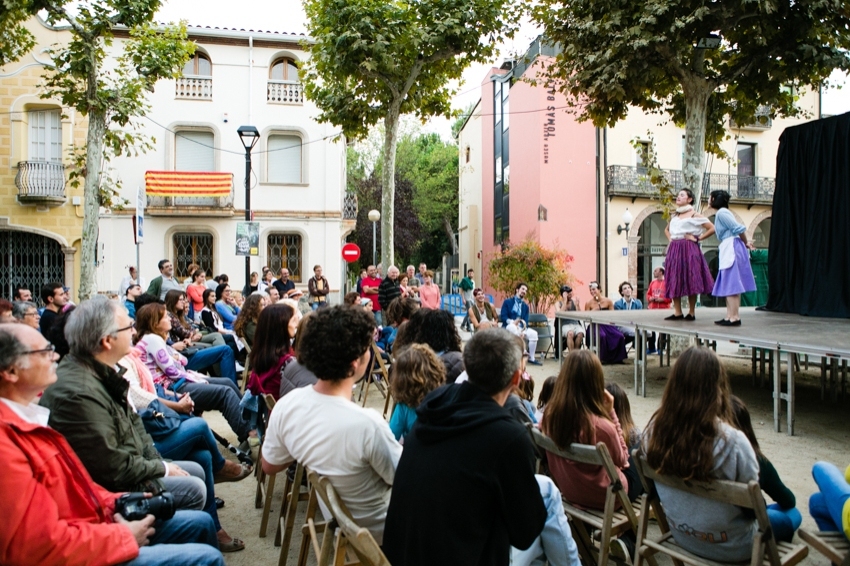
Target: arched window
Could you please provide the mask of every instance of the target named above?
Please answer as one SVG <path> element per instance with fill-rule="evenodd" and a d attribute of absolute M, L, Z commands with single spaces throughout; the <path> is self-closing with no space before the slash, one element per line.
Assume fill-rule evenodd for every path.
<path fill-rule="evenodd" d="M 211 76 L 211 62 L 208 56 L 200 51 L 196 51 L 194 55 L 187 62 L 184 67 L 183 72 L 184 75 L 200 76 Z"/>
<path fill-rule="evenodd" d="M 270 69 L 270 74 L 269 78 L 272 80 L 299 81 L 297 64 L 290 58 L 283 57 L 275 60 Z"/>

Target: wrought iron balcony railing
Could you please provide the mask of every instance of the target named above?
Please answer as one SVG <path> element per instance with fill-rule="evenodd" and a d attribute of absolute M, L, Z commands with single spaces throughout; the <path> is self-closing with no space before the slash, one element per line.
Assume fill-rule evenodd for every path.
<path fill-rule="evenodd" d="M 225 197 L 190 197 L 186 196 L 174 197 L 147 196 L 147 207 L 158 208 L 178 208 L 182 210 L 199 209 L 226 209 L 232 211 L 234 194 L 232 187 L 229 195 Z"/>
<path fill-rule="evenodd" d="M 179 99 L 206 100 L 212 100 L 212 77 L 208 76 L 184 76 L 176 80 L 176 90 L 175 97 Z"/>
<path fill-rule="evenodd" d="M 702 196 L 703 200 L 707 200 L 709 194 L 715 190 L 724 190 L 728 191 L 733 201 L 766 204 L 772 204 L 775 187 L 775 178 L 765 177 L 743 176 L 711 173 L 705 175 L 703 179 Z M 657 190 L 651 183 L 645 168 L 615 165 L 607 167 L 607 186 L 608 194 L 612 196 L 639 197 L 651 198 L 657 194 Z M 678 170 L 662 170 L 664 174 L 676 192 L 685 186 L 682 172 Z"/>
<path fill-rule="evenodd" d="M 20 161 L 18 165 L 18 169 L 15 179 L 15 183 L 18 190 L 18 201 L 24 203 L 47 203 L 54 202 L 61 203 L 65 201 L 65 188 L 66 184 L 65 167 L 62 163 L 43 161 Z"/>
<path fill-rule="evenodd" d="M 302 83 L 298 81 L 276 80 L 268 80 L 267 91 L 267 102 L 273 103 L 284 104 L 302 105 L 304 102 L 304 89 Z"/>
<path fill-rule="evenodd" d="M 343 220 L 356 220 L 358 211 L 358 206 L 357 195 L 353 193 L 346 193 L 344 197 L 343 206 Z"/>

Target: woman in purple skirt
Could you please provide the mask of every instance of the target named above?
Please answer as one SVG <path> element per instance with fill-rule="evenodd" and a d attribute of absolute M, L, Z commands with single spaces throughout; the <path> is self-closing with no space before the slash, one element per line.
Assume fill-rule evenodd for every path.
<path fill-rule="evenodd" d="M 674 314 L 664 319 L 693 321 L 697 295 L 712 293 L 714 282 L 707 264 L 699 246 L 699 242 L 711 236 L 715 231 L 714 225 L 706 218 L 693 210 L 694 194 L 688 189 L 681 189 L 676 198 L 676 210 L 665 230 L 666 235 L 670 241 L 666 255 L 665 296 L 673 300 Z M 689 313 L 683 316 L 681 300 L 686 295 L 689 300 Z"/>
<path fill-rule="evenodd" d="M 726 297 L 727 317 L 714 323 L 723 326 L 741 326 L 739 312 L 741 294 L 757 290 L 750 263 L 748 250 L 753 249 L 752 244 L 747 241 L 745 226 L 737 222 L 733 214 L 728 208 L 730 196 L 727 191 L 717 190 L 710 194 L 709 206 L 717 211 L 715 218 L 716 233 L 719 240 L 719 270 L 712 294 L 717 297 Z"/>

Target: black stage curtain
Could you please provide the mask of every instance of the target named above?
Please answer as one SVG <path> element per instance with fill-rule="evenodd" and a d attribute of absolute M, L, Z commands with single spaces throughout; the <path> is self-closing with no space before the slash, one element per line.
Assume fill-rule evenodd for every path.
<path fill-rule="evenodd" d="M 781 136 L 777 159 L 776 188 L 774 197 L 768 260 L 769 294 L 766 310 L 812 316 L 850 318 L 850 113 L 785 129 Z"/>

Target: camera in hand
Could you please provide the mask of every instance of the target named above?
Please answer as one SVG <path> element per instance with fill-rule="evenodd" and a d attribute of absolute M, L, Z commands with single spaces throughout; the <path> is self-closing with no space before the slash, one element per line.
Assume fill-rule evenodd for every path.
<path fill-rule="evenodd" d="M 166 492 L 148 498 L 144 492 L 128 493 L 124 494 L 117 499 L 115 503 L 115 511 L 120 514 L 128 521 L 136 521 L 142 519 L 149 514 L 154 516 L 158 520 L 167 520 L 173 517 L 175 513 L 175 507 L 172 493 Z"/>

